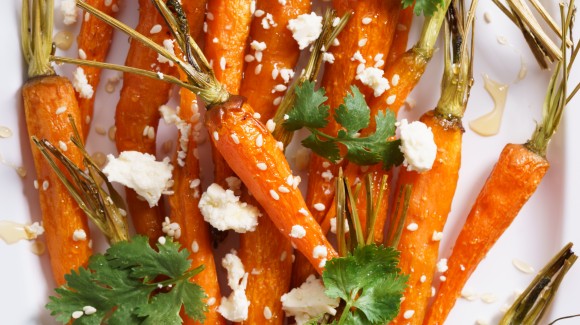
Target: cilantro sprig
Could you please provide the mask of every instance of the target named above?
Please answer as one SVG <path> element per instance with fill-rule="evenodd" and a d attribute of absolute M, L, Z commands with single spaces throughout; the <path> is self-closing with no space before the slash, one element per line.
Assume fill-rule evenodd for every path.
<path fill-rule="evenodd" d="M 396 117 L 392 111 L 380 112 L 375 116 L 376 131 L 366 137 L 360 137 L 359 131 L 369 126 L 370 122 L 370 110 L 362 94 L 356 86 L 351 86 L 351 92 L 346 95 L 342 104 L 337 108 L 333 117 L 342 127 L 336 137 L 327 134 L 319 129 L 326 127 L 330 115 L 329 106 L 324 104 L 327 99 L 324 88 L 315 90 L 313 82 L 307 81 L 295 88 L 296 99 L 294 107 L 289 113 L 284 125 L 287 130 L 294 131 L 305 127 L 312 133 L 303 140 L 302 144 L 317 154 L 331 161 L 336 162 L 342 159 L 339 144 L 343 145 L 346 149 L 345 158 L 358 165 L 370 165 L 382 162 L 385 169 L 401 164 L 404 158 L 399 148 L 400 140 L 386 140 L 395 135 L 395 128 Z"/>
<path fill-rule="evenodd" d="M 322 276 L 326 289 L 325 294 L 331 298 L 340 298 L 346 303 L 337 324 L 385 324 L 394 318 L 399 312 L 402 293 L 405 288 L 408 276 L 399 274 L 401 269 L 397 268 L 399 252 L 392 248 L 373 244 L 355 248 L 352 254 L 345 257 L 334 258 L 328 262 Z"/>
<path fill-rule="evenodd" d="M 65 276 L 66 284 L 56 289 L 57 296 L 51 296 L 50 301 L 46 306 L 59 323 L 67 323 L 72 320 L 74 324 L 181 324 L 182 320 L 179 314 L 183 305 L 186 314 L 196 320 L 203 321 L 207 307 L 203 300 L 207 297 L 199 285 L 190 282 L 189 279 L 203 270 L 203 266 L 190 270 L 189 252 L 185 249 L 180 249 L 180 245 L 168 238 L 164 244 L 157 244 L 157 250 L 153 249 L 145 236 L 136 236 L 130 241 L 122 241 L 112 245 L 104 254 L 95 254 L 90 258 L 87 268 L 82 267 Z M 88 306 L 92 307 L 93 312 L 81 313 Z M 74 318 L 73 313 L 80 317 Z"/>
<path fill-rule="evenodd" d="M 438 7 L 445 5 L 444 0 L 403 0 L 402 3 L 404 9 L 410 6 L 414 5 L 413 9 L 414 13 L 418 16 L 422 14 L 428 17 L 433 15 L 437 11 Z"/>

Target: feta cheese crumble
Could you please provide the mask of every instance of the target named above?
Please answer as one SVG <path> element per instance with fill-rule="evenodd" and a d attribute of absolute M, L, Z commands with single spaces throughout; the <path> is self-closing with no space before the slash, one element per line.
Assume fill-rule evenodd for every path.
<path fill-rule="evenodd" d="M 336 234 L 337 232 L 337 218 L 335 217 L 330 219 L 330 232 Z M 349 227 L 348 222 L 345 218 L 344 223 L 344 232 L 347 233 L 349 232 Z"/>
<path fill-rule="evenodd" d="M 290 237 L 297 238 L 302 238 L 306 235 L 306 231 L 303 226 L 299 225 L 293 225 L 290 233 Z"/>
<path fill-rule="evenodd" d="M 149 203 L 150 207 L 156 206 L 162 194 L 168 194 L 172 193 L 168 189 L 172 183 L 172 173 L 173 167 L 170 163 L 170 159 L 166 158 L 162 161 L 156 161 L 154 156 L 150 154 L 133 151 L 125 151 L 120 153 L 117 158 L 110 154 L 107 157 L 107 165 L 102 169 L 110 182 L 117 182 L 132 189 Z"/>
<path fill-rule="evenodd" d="M 222 231 L 231 229 L 238 233 L 253 232 L 258 224 L 258 218 L 260 214 L 259 210 L 255 207 L 244 202 L 240 202 L 239 196 L 235 196 L 233 191 L 229 190 L 225 190 L 219 185 L 215 183 L 208 187 L 207 191 L 202 194 L 200 201 L 198 205 L 205 221 L 209 222 L 214 228 Z"/>
<path fill-rule="evenodd" d="M 230 252 L 222 260 L 222 265 L 227 271 L 228 286 L 233 290 L 228 297 L 222 297 L 220 305 L 217 310 L 223 317 L 232 322 L 240 322 L 246 320 L 248 316 L 248 311 L 250 303 L 246 297 L 245 290 L 247 285 L 248 273 L 244 271 L 244 267 L 239 257 L 237 256 L 235 251 Z"/>
<path fill-rule="evenodd" d="M 312 318 L 319 316 L 326 313 L 333 315 L 337 314 L 335 309 L 339 304 L 340 298 L 332 299 L 325 295 L 325 288 L 320 279 L 317 279 L 314 275 L 310 275 L 306 280 L 299 288 L 295 288 L 281 297 L 282 307 L 287 316 L 294 316 L 298 325 L 304 324 Z"/>
<path fill-rule="evenodd" d="M 287 27 L 293 34 L 293 38 L 298 42 L 300 50 L 305 48 L 317 40 L 322 31 L 322 17 L 317 15 L 317 14 L 313 12 L 309 14 L 303 14 L 294 19 L 289 20 Z"/>
<path fill-rule="evenodd" d="M 358 73 L 355 79 L 361 81 L 361 83 L 373 89 L 374 93 L 375 98 L 381 96 L 384 92 L 390 88 L 388 79 L 383 77 L 384 71 L 380 69 L 373 67 L 367 67 L 359 73 Z"/>
<path fill-rule="evenodd" d="M 76 1 L 74 0 L 62 0 L 60 5 L 60 9 L 63 16 L 63 23 L 66 25 L 71 25 L 77 22 L 77 12 Z"/>
<path fill-rule="evenodd" d="M 420 121 L 416 121 L 409 123 L 405 118 L 399 124 L 401 143 L 400 149 L 403 153 L 405 158 L 403 165 L 406 166 L 408 171 L 412 171 L 423 172 L 431 169 L 435 160 L 437 151 L 437 147 L 435 143 L 433 134 L 430 128 Z"/>
<path fill-rule="evenodd" d="M 92 86 L 88 82 L 88 80 L 82 67 L 78 67 L 73 73 L 73 86 L 75 90 L 81 98 L 91 99 L 94 94 L 94 90 Z"/>

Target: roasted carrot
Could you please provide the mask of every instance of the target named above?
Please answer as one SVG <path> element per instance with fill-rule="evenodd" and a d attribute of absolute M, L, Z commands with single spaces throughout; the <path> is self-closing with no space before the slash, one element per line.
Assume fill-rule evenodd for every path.
<path fill-rule="evenodd" d="M 174 169 L 173 174 L 174 183 L 173 188 L 174 194 L 168 197 L 170 209 L 170 221 L 179 225 L 181 235 L 176 237 L 181 244 L 192 252 L 192 269 L 204 264 L 205 270 L 191 279 L 203 288 L 208 297 L 218 301 L 221 296 L 217 276 L 216 268 L 211 245 L 211 239 L 209 228 L 198 208 L 201 188 L 200 181 L 199 161 L 196 155 L 197 145 L 195 137 L 195 125 L 200 123 L 196 102 L 196 95 L 185 89 L 181 89 L 181 103 L 179 113 L 183 129 L 179 129 L 178 149 L 173 160 Z M 218 303 L 210 306 L 205 315 L 205 322 L 209 324 L 225 324 L 225 321 L 217 311 Z M 195 324 L 196 322 L 182 314 L 185 324 Z"/>
<path fill-rule="evenodd" d="M 290 81 L 300 53 L 298 44 L 292 40 L 292 34 L 287 27 L 289 20 L 310 12 L 310 1 L 292 0 L 283 5 L 277 2 L 265 0 L 258 0 L 256 4 L 256 11 L 270 14 L 276 24 L 264 29 L 262 22 L 265 16 L 255 17 L 251 25 L 250 38 L 250 53 L 248 57 L 252 59 L 246 66 L 240 94 L 246 97 L 249 105 L 260 109 L 255 112 L 260 114 L 259 120 L 264 124 L 275 115 L 277 105 L 276 98 L 284 94 L 274 89 L 278 85 L 287 85 Z M 262 215 L 255 231 L 240 235 L 240 246 L 239 255 L 247 270 L 258 270 L 249 275 L 246 295 L 250 303 L 248 317 L 242 324 L 283 324 L 285 319 L 280 297 L 289 290 L 292 267 L 292 246 L 279 231 L 263 210 Z M 244 201 L 259 207 L 256 201 L 245 192 L 243 197 Z M 258 43 L 264 43 L 265 49 L 259 48 Z"/>
<path fill-rule="evenodd" d="M 399 14 L 397 26 L 388 56 L 386 60 L 386 67 L 390 66 L 399 56 L 406 52 L 408 44 L 408 38 L 412 23 L 414 15 L 414 6 L 412 5 L 406 8 L 402 9 Z"/>
<path fill-rule="evenodd" d="M 56 75 L 49 60 L 52 46 L 52 27 L 53 2 L 36 0 L 31 3 L 27 0 L 22 2 L 22 47 L 24 56 L 28 66 L 28 80 L 22 88 L 22 97 L 28 135 L 57 144 L 70 160 L 81 167 L 83 156 L 70 139 L 74 132 L 68 117 L 70 115 L 79 126 L 82 119 L 73 87 L 68 79 Z M 86 264 L 91 253 L 89 230 L 85 215 L 38 150 L 37 151 L 31 139 L 32 151 L 36 173 L 42 218 L 53 277 L 58 286 L 65 284 L 64 275 Z"/>
<path fill-rule="evenodd" d="M 495 243 L 514 220 L 523 206 L 536 190 L 550 166 L 546 154 L 549 142 L 558 127 L 566 104 L 576 92 L 577 86 L 570 97 L 567 93 L 567 83 L 571 68 L 566 57 L 566 42 L 564 41 L 561 48 L 564 59 L 558 63 L 551 78 L 543 108 L 542 122 L 537 126 L 529 141 L 524 144 L 507 144 L 502 151 L 497 162 L 475 201 L 455 242 L 453 250 L 447 262 L 448 269 L 445 274 L 448 280 L 441 283 L 432 305 L 426 314 L 423 324 L 443 324 L 465 284 L 478 265 L 485 257 Z M 573 14 L 573 9 L 569 9 L 566 15 L 563 14 L 563 40 L 567 39 L 567 34 Z M 570 62 L 574 62 L 578 49 L 574 47 Z"/>
<path fill-rule="evenodd" d="M 327 104 L 331 109 L 331 113 L 342 101 L 345 95 L 355 81 L 359 65 L 363 64 L 360 60 L 364 60 L 366 65 L 379 67 L 380 61 L 387 57 L 394 35 L 401 5 L 401 1 L 395 0 L 379 1 L 375 0 L 367 1 L 356 1 L 336 0 L 332 3 L 339 16 L 351 11 L 353 15 L 338 38 L 339 45 L 330 49 L 334 57 L 334 63 L 326 65 L 322 83 L 328 97 Z M 332 203 L 334 195 L 334 181 L 323 177 L 324 171 L 337 175 L 340 164 L 333 164 L 314 154 L 310 160 L 306 202 L 318 222 L 322 222 Z M 299 286 L 313 271 L 301 256 L 297 256 L 294 266 L 292 285 Z M 324 130 L 327 134 L 335 135 L 338 131 L 339 125 L 331 121 Z M 371 89 L 365 86 L 360 86 L 361 91 L 369 98 L 373 96 Z"/>
<path fill-rule="evenodd" d="M 115 138 L 118 152 L 134 150 L 155 155 L 155 135 L 160 117 L 158 108 L 168 100 L 170 85 L 165 83 L 129 73 L 124 73 L 123 84 L 116 110 L 115 119 L 115 125 L 117 130 Z M 137 233 L 145 235 L 154 240 L 163 235 L 161 227 L 164 216 L 162 204 L 151 209 L 147 202 L 142 201 L 132 189 L 126 189 L 126 198 L 130 213 Z M 147 35 L 154 41 L 160 44 L 166 39 L 171 38 L 163 19 L 151 1 L 139 0 L 139 22 L 136 28 L 138 32 Z M 167 63 L 157 63 L 158 54 L 136 41 L 132 40 L 126 60 L 125 65 L 138 68 L 150 70 L 152 63 L 156 66 L 155 70 L 163 74 L 172 74 L 175 69 Z M 154 26 L 160 26 L 161 31 L 151 34 L 151 31 Z"/>
<path fill-rule="evenodd" d="M 94 17 L 88 15 L 83 18 L 81 28 L 77 37 L 77 41 L 79 52 L 79 57 L 82 59 L 103 62 L 107 55 L 112 41 L 113 31 L 112 27 Z M 77 98 L 85 126 L 83 128 L 84 137 L 86 138 L 90 129 L 90 122 L 92 118 L 96 93 L 88 98 L 77 93 Z M 109 15 L 114 15 L 117 7 L 118 10 L 117 0 L 88 0 L 89 4 Z M 89 85 L 96 91 L 100 80 L 101 69 L 93 67 L 84 67 L 83 69 Z"/>

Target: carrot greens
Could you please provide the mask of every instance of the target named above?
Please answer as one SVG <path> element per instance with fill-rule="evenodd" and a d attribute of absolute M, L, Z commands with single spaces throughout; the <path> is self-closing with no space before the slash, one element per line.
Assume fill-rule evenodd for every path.
<path fill-rule="evenodd" d="M 389 141 L 385 140 L 395 135 L 396 116 L 390 111 L 380 112 L 375 116 L 376 132 L 366 137 L 360 137 L 359 131 L 367 127 L 370 123 L 370 110 L 362 94 L 356 86 L 351 86 L 351 92 L 346 95 L 343 102 L 338 108 L 333 117 L 342 127 L 335 138 L 319 130 L 328 124 L 329 107 L 323 104 L 327 99 L 324 88 L 314 90 L 314 82 L 307 81 L 295 88 L 296 100 L 294 108 L 289 111 L 284 126 L 287 130 L 293 131 L 305 127 L 312 133 L 301 143 L 306 147 L 311 149 L 317 154 L 335 163 L 343 157 L 358 165 L 369 165 L 381 162 L 386 170 L 394 165 L 400 165 L 403 161 L 403 155 L 399 149 L 400 140 Z M 341 156 L 339 144 L 345 146 L 347 151 L 345 157 Z"/>
<path fill-rule="evenodd" d="M 132 324 L 181 324 L 180 310 L 183 305 L 186 314 L 199 321 L 203 321 L 207 307 L 203 300 L 206 296 L 201 287 L 188 280 L 203 270 L 203 266 L 187 271 L 190 267 L 189 252 L 180 248 L 180 244 L 168 239 L 157 244 L 157 250 L 152 248 L 147 237 L 138 236 L 129 241 L 123 241 L 111 246 L 104 255 L 96 254 L 90 258 L 87 268 L 82 267 L 64 277 L 68 283 L 56 289 L 57 297 L 51 296 L 47 307 L 59 322 L 67 323 L 73 319 L 73 324 L 99 324 L 103 323 Z M 160 275 L 164 276 L 164 280 L 159 280 Z"/>

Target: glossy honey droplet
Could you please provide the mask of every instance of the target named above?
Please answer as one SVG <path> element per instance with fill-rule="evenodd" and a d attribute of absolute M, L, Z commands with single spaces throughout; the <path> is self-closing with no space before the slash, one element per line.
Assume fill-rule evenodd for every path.
<path fill-rule="evenodd" d="M 54 43 L 56 47 L 62 50 L 69 50 L 72 45 L 74 37 L 72 32 L 66 31 L 59 31 L 54 37 Z"/>
<path fill-rule="evenodd" d="M 0 138 L 8 138 L 12 136 L 13 134 L 12 130 L 9 128 L 5 126 L 0 126 Z"/>
<path fill-rule="evenodd" d="M 470 122 L 469 125 L 472 130 L 482 136 L 489 136 L 496 135 L 499 131 L 507 97 L 508 89 L 509 89 L 508 85 L 500 83 L 491 79 L 486 73 L 484 76 L 484 86 L 485 88 L 492 98 L 494 102 L 494 107 L 492 111 Z"/>

